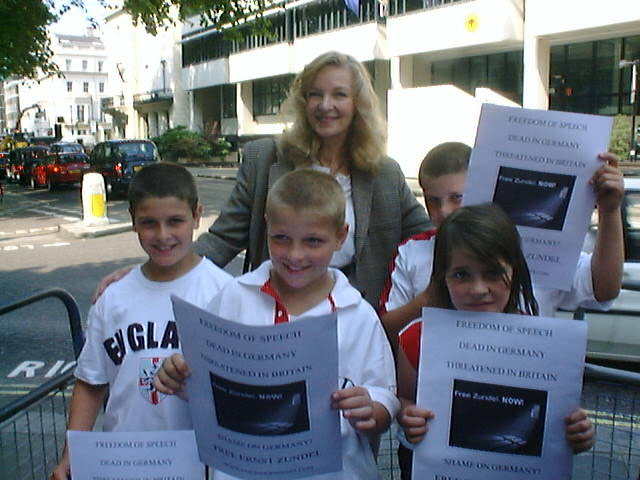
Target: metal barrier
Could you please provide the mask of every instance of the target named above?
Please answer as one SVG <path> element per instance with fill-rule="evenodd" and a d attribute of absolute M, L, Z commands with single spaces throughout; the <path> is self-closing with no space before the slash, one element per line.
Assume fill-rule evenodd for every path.
<path fill-rule="evenodd" d="M 40 480 L 45 479 L 58 462 L 64 444 L 69 403 L 71 396 L 71 387 L 74 381 L 73 370 L 68 371 L 49 381 L 0 411 L 0 469 L 2 480 Z"/>
<path fill-rule="evenodd" d="M 590 450 L 574 457 L 572 480 L 637 480 L 640 469 L 640 373 L 630 372 L 586 363 L 582 396 L 582 408 L 586 409 L 595 427 L 596 443 Z M 400 474 L 396 454 L 398 442 L 395 437 L 395 430 L 398 426 L 394 424 L 391 431 L 386 433 L 382 438 L 378 460 L 378 470 L 382 480 L 400 480 Z"/>
<path fill-rule="evenodd" d="M 73 371 L 69 370 L 45 383 L 0 409 L 0 477 L 4 480 L 40 480 L 47 478 L 48 474 L 58 462 L 65 437 L 69 401 L 71 397 L 71 387 L 74 381 Z M 60 299 L 66 307 L 68 315 L 74 355 L 77 359 L 84 342 L 78 305 L 72 296 L 63 289 L 55 288 L 37 293 L 15 302 L 0 306 L 0 315 L 7 313 L 41 300 L 52 297 Z"/>
<path fill-rule="evenodd" d="M 593 448 L 575 458 L 573 480 L 637 480 L 640 469 L 640 374 L 596 365 L 586 364 L 585 369 L 585 377 L 582 395 L 582 407 L 587 410 L 595 426 L 596 442 Z"/>
<path fill-rule="evenodd" d="M 596 442 L 593 448 L 574 458 L 573 480 L 636 480 L 640 470 L 640 373 L 586 364 L 582 397 L 582 406 L 588 411 L 596 430 Z M 44 384 L 23 397 L 0 409 L 0 470 L 2 480 L 44 479 L 58 461 L 65 435 L 69 403 L 74 379 L 71 370 Z M 76 358 L 82 347 L 82 333 L 77 305 L 69 293 L 59 289 L 53 289 L 32 296 L 18 302 L 0 307 L 0 315 L 47 297 L 58 297 L 64 302 L 69 314 L 71 332 Z M 378 469 L 382 480 L 395 480 L 400 478 L 396 454 L 397 442 L 391 430 L 383 436 L 378 457 Z"/>
<path fill-rule="evenodd" d="M 84 339 L 82 331 L 81 320 L 79 309 L 77 303 L 71 294 L 65 290 L 60 288 L 50 288 L 36 293 L 17 301 L 0 306 L 0 315 L 2 315 L 23 307 L 41 300 L 52 297 L 57 298 L 62 301 L 67 311 L 74 353 L 76 359 L 79 355 L 84 343 Z"/>

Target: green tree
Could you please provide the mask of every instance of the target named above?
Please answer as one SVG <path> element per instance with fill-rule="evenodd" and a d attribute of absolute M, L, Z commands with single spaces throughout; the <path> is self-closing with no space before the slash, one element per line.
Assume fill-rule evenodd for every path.
<path fill-rule="evenodd" d="M 33 78 L 41 74 L 55 73 L 59 69 L 52 61 L 52 53 L 46 29 L 71 9 L 79 9 L 87 13 L 83 0 L 0 0 L 0 81 L 12 76 Z M 125 0 L 123 7 L 132 17 L 135 24 L 142 24 L 149 33 L 155 35 L 159 29 L 166 28 L 177 21 L 199 13 L 201 25 L 215 27 L 232 26 L 224 29 L 227 35 L 233 37 L 241 35 L 237 26 L 250 18 L 254 18 L 247 33 L 256 33 L 269 34 L 270 24 L 261 14 L 271 0 L 250 0 L 246 1 L 228 0 Z M 109 0 L 99 0 L 103 6 L 109 8 Z M 178 18 L 174 18 L 173 11 L 178 11 Z M 95 19 L 87 18 L 95 25 Z"/>
<path fill-rule="evenodd" d="M 53 12 L 52 0 L 1 0 L 0 5 L 0 80 L 13 75 L 21 77 L 33 77 L 38 73 L 38 69 L 46 74 L 57 71 L 57 67 L 51 62 L 52 54 L 46 28 L 58 18 Z"/>
<path fill-rule="evenodd" d="M 614 121 L 611 136 L 610 138 L 609 151 L 617 155 L 621 161 L 629 161 L 631 133 L 631 116 L 617 115 L 619 116 L 614 117 Z"/>
<path fill-rule="evenodd" d="M 251 0 L 247 1 L 229 0 L 125 0 L 124 9 L 132 16 L 134 23 L 142 23 L 150 34 L 155 35 L 159 29 L 175 23 L 176 19 L 172 15 L 172 8 L 178 12 L 177 20 L 182 21 L 189 17 L 200 14 L 200 26 L 212 26 L 217 29 L 224 27 L 225 35 L 235 38 L 241 35 L 237 28 L 226 28 L 230 27 L 237 27 L 251 18 L 250 33 L 269 34 L 271 23 L 262 16 L 262 12 L 271 4 L 276 2 L 269 0 Z"/>

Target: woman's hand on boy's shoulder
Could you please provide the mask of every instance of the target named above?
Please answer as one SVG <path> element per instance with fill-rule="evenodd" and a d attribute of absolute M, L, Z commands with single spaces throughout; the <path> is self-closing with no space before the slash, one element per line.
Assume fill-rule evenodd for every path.
<path fill-rule="evenodd" d="M 121 279 L 133 269 L 132 265 L 121 268 L 109 274 L 100 280 L 94 292 L 91 301 L 94 305 L 98 299 L 110 284 L 117 282 Z"/>

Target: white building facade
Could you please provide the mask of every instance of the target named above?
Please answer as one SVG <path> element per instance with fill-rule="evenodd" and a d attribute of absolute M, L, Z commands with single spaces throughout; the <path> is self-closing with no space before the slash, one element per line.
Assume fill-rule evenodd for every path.
<path fill-rule="evenodd" d="M 220 32 L 201 26 L 197 18 L 182 27 L 181 36 L 170 30 L 149 41 L 120 33 L 119 51 L 125 69 L 121 96 L 133 125 L 140 125 L 136 134 L 151 133 L 156 108 L 169 113 L 164 121 L 158 116 L 157 125 L 184 125 L 207 134 L 237 135 L 241 141 L 281 132 L 285 124 L 279 108 L 293 78 L 312 58 L 331 49 L 351 54 L 367 66 L 388 120 L 388 154 L 398 160 L 407 176 L 415 178 L 420 161 L 428 150 L 442 141 L 458 140 L 473 144 L 480 106 L 484 102 L 608 115 L 630 115 L 637 106 L 631 104 L 632 68 L 619 68 L 619 60 L 640 60 L 640 11 L 635 0 L 610 0 L 602 3 L 571 0 L 360 0 L 358 15 L 346 9 L 343 0 L 298 0 L 283 2 L 267 13 L 276 33 L 271 37 L 249 35 L 240 41 L 227 40 Z M 170 107 L 159 97 L 145 106 L 134 104 L 134 96 L 168 88 L 173 92 Z"/>
<path fill-rule="evenodd" d="M 108 61 L 103 42 L 95 31 L 90 30 L 86 36 L 52 34 L 51 39 L 52 43 L 53 61 L 59 68 L 59 74 L 53 74 L 34 79 L 12 79 L 4 83 L 5 111 L 8 132 L 12 132 L 18 129 L 36 137 L 51 136 L 55 135 L 55 125 L 60 124 L 62 138 L 66 140 L 75 140 L 79 138 L 93 142 L 109 136 L 111 128 L 110 118 L 101 110 L 101 98 L 106 95 Z"/>
<path fill-rule="evenodd" d="M 180 44 L 181 24 L 161 29 L 155 37 L 147 33 L 142 25 L 134 26 L 130 16 L 121 9 L 106 17 L 104 27 L 104 39 L 108 49 L 110 61 L 109 80 L 109 96 L 103 100 L 103 108 L 113 116 L 114 120 L 113 138 L 153 138 L 176 126 L 189 124 L 188 99 L 181 81 L 181 48 Z"/>

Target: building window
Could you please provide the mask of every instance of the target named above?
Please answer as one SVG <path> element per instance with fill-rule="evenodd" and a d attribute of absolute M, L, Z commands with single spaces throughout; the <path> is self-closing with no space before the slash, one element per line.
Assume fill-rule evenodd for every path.
<path fill-rule="evenodd" d="M 521 103 L 523 78 L 522 73 L 523 68 L 522 51 L 511 52 L 453 59 L 449 60 L 433 61 L 431 69 L 432 85 L 452 84 L 472 95 L 476 94 L 475 89 L 479 87 L 489 88 L 517 103 Z"/>
<path fill-rule="evenodd" d="M 82 60 L 82 70 L 85 71 L 87 70 L 88 65 L 88 61 L 86 60 Z"/>
<path fill-rule="evenodd" d="M 223 85 L 222 92 L 222 104 L 223 118 L 237 118 L 236 91 L 236 84 L 227 84 Z"/>
<path fill-rule="evenodd" d="M 76 108 L 76 119 L 78 123 L 81 123 L 85 121 L 85 105 L 77 105 Z"/>
<path fill-rule="evenodd" d="M 102 72 L 103 70 L 103 63 L 105 62 L 101 61 L 98 61 L 98 72 Z"/>
<path fill-rule="evenodd" d="M 88 93 L 89 91 L 89 82 L 83 82 L 83 92 Z"/>
<path fill-rule="evenodd" d="M 67 92 L 72 92 L 72 85 L 73 85 L 71 81 L 68 81 L 66 82 Z"/>
<path fill-rule="evenodd" d="M 70 59 L 66 59 L 66 70 L 69 71 L 71 70 L 71 65 L 72 61 Z"/>
<path fill-rule="evenodd" d="M 263 115 L 275 115 L 279 113 L 281 104 L 286 97 L 289 88 L 294 76 L 292 75 L 285 75 L 281 76 L 262 79 L 253 81 L 253 117 Z"/>
<path fill-rule="evenodd" d="M 104 82 L 99 82 L 99 93 L 104 93 Z"/>
<path fill-rule="evenodd" d="M 621 59 L 632 59 L 640 58 L 640 36 L 612 39 L 557 46 L 551 48 L 549 91 L 549 109 L 606 115 L 631 114 L 630 96 L 632 68 L 620 69 L 618 65 Z"/>

